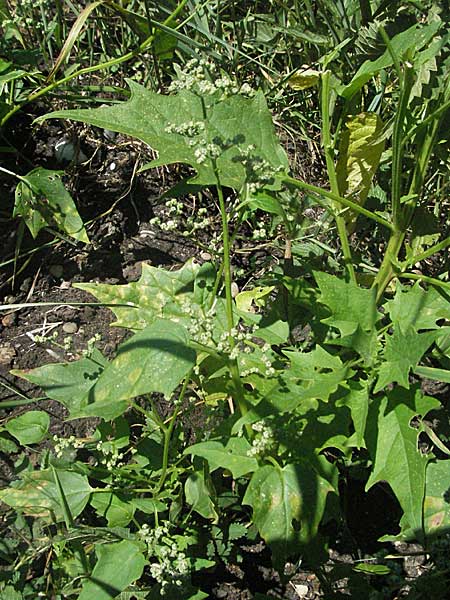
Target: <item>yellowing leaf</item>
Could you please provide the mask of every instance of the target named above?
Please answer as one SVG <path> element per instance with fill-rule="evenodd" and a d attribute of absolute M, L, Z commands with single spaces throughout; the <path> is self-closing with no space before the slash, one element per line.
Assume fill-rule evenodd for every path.
<path fill-rule="evenodd" d="M 310 68 L 306 68 L 306 69 L 298 72 L 291 76 L 288 81 L 288 85 L 295 90 L 304 90 L 314 86 L 318 84 L 320 77 L 320 72 L 316 70 Z"/>
<path fill-rule="evenodd" d="M 337 166 L 337 175 L 340 194 L 363 206 L 367 198 L 371 185 L 373 177 L 378 167 L 384 147 L 384 140 L 382 136 L 383 122 L 377 114 L 372 112 L 364 112 L 347 119 L 346 128 L 342 136 L 339 152 L 339 158 Z M 350 213 L 347 219 L 348 229 L 353 230 L 356 219 L 354 213 Z"/>

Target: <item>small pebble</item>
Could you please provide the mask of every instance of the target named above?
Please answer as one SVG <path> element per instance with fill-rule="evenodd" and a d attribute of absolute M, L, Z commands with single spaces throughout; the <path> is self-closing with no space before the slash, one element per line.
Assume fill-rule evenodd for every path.
<path fill-rule="evenodd" d="M 111 162 L 109 166 L 109 170 L 112 171 L 114 171 L 116 168 L 116 164 L 115 162 Z"/>
<path fill-rule="evenodd" d="M 62 281 L 62 282 L 59 287 L 62 290 L 66 290 L 70 288 L 71 286 L 71 282 L 69 281 Z"/>
<path fill-rule="evenodd" d="M 16 323 L 17 318 L 17 314 L 15 313 L 11 313 L 4 316 L 1 321 L 3 326 L 6 327 L 10 327 Z"/>
<path fill-rule="evenodd" d="M 212 257 L 210 253 L 206 252 L 202 252 L 200 255 L 200 258 L 203 260 L 207 261 L 211 260 Z"/>
<path fill-rule="evenodd" d="M 7 345 L 0 346 L 0 364 L 7 365 L 8 365 L 12 362 L 15 357 L 17 353 L 14 347 L 13 347 L 9 344 L 5 344 Z"/>
<path fill-rule="evenodd" d="M 20 286 L 19 290 L 26 293 L 30 290 L 32 283 L 32 279 L 31 277 L 27 277 L 22 283 Z"/>
<path fill-rule="evenodd" d="M 63 269 L 62 265 L 56 264 L 52 265 L 50 265 L 49 270 L 50 274 L 56 278 L 61 278 L 63 274 Z"/>
<path fill-rule="evenodd" d="M 231 293 L 233 298 L 235 298 L 239 293 L 239 289 L 238 285 L 234 282 L 232 282 L 231 285 Z"/>
<path fill-rule="evenodd" d="M 63 332 L 69 334 L 73 334 L 77 333 L 78 329 L 78 325 L 74 322 L 66 322 L 68 323 L 64 323 L 62 327 Z"/>
<path fill-rule="evenodd" d="M 295 584 L 291 583 L 291 584 L 295 590 L 299 598 L 304 598 L 308 595 L 309 589 L 308 585 L 302 584 Z"/>

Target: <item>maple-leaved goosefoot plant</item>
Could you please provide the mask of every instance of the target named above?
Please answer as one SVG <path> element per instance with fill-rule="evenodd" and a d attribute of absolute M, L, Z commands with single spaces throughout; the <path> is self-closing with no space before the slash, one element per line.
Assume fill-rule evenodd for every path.
<path fill-rule="evenodd" d="M 0 492 L 0 500 L 27 514 L 38 514 L 75 530 L 76 519 L 88 505 L 113 528 L 127 528 L 126 540 L 107 539 L 95 557 L 89 545 L 77 546 L 83 600 L 108 576 L 125 551 L 134 556 L 134 569 L 114 584 L 119 591 L 137 585 L 145 564 L 149 566 L 158 594 L 176 589 L 181 598 L 207 597 L 192 585 L 190 574 L 213 564 L 194 523 L 221 529 L 228 541 L 256 530 L 272 551 L 273 565 L 282 573 L 286 561 L 301 557 L 323 576 L 320 566 L 328 556 L 323 525 L 338 517 L 339 477 L 357 456 L 364 457 L 367 490 L 379 482 L 387 482 L 403 511 L 399 533 L 389 539 L 421 541 L 450 525 L 450 511 L 444 497 L 450 481 L 443 474 L 445 461 L 418 448 L 419 435 L 427 435 L 434 448 L 447 449 L 425 419 L 441 402 L 423 392 L 419 382 L 422 377 L 450 383 L 450 287 L 444 280 L 427 278 L 408 286 L 398 280 L 408 275 L 407 267 L 445 247 L 446 239 L 414 254 L 409 224 L 422 198 L 425 177 L 413 174 L 408 201 L 393 195 L 391 213 L 364 207 L 387 142 L 391 144 L 393 187 L 409 185 L 401 175 L 402 152 L 408 142 L 417 153 L 421 168 L 427 168 L 442 115 L 435 107 L 449 98 L 448 78 L 421 107 L 421 117 L 410 123 L 422 98 L 413 94 L 411 63 L 419 70 L 440 28 L 432 23 L 395 36 L 379 61 L 367 61 L 347 86 L 331 79 L 327 66 L 310 84 L 320 83 L 323 142 L 331 188 L 322 189 L 289 176 L 287 156 L 277 140 L 263 93 L 243 89 L 202 61 L 191 60 L 168 96 L 154 93 L 129 80 L 131 98 L 126 102 L 94 109 L 59 111 L 38 119 L 68 118 L 129 135 L 148 143 L 159 155 L 148 167 L 182 162 L 197 171 L 185 184 L 211 188 L 216 192 L 222 224 L 222 261 L 200 265 L 192 259 L 174 271 L 143 264 L 140 280 L 124 285 L 76 284 L 112 309 L 117 325 L 133 332 L 110 361 L 95 348 L 87 357 L 69 363 L 53 364 L 14 373 L 41 387 L 48 396 L 66 406 L 70 419 L 96 417 L 101 420 L 93 439 L 83 443 L 95 460 L 83 463 L 75 448 L 58 447 L 59 457 L 49 456 L 42 470 L 24 473 L 21 483 Z M 315 270 L 297 278 L 293 272 L 278 273 L 233 298 L 230 211 L 266 209 L 284 218 L 288 240 L 295 226 L 282 198 L 285 190 L 302 189 L 318 199 L 335 220 L 342 247 L 343 273 Z M 394 65 L 399 68 L 400 106 L 394 111 L 394 133 L 390 139 L 378 116 L 369 110 L 339 115 L 340 130 L 332 134 L 333 98 L 363 98 L 362 89 L 374 75 Z M 388 237 L 386 255 L 363 286 L 352 255 L 350 234 L 363 216 L 384 229 Z M 178 426 L 178 418 L 198 400 L 220 416 L 191 445 Z M 134 411 L 146 417 L 139 438 L 130 437 L 128 418 Z M 164 418 L 157 408 L 154 393 L 162 394 L 172 409 Z M 308 340 L 296 343 L 295 330 L 309 328 Z M 228 188 L 239 195 L 240 203 L 229 205 Z M 398 65 L 405 54 L 411 62 Z"/>

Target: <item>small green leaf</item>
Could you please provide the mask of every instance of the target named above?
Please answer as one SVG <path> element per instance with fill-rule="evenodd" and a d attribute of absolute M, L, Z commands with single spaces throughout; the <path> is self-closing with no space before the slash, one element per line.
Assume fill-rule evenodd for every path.
<path fill-rule="evenodd" d="M 205 458 L 208 462 L 211 473 L 218 468 L 228 469 L 235 479 L 256 470 L 258 466 L 257 460 L 247 454 L 251 447 L 248 441 L 242 437 L 237 438 L 231 437 L 225 446 L 221 442 L 215 441 L 202 442 L 189 447 L 183 453 Z"/>
<path fill-rule="evenodd" d="M 411 329 L 418 331 L 425 329 L 440 329 L 437 321 L 449 318 L 450 312 L 450 298 L 446 293 L 433 287 L 424 290 L 417 282 L 414 286 L 410 287 L 403 286 L 398 284 L 394 298 L 386 302 L 384 306 L 389 314 L 394 325 L 400 327 L 403 332 Z"/>
<path fill-rule="evenodd" d="M 43 440 L 46 436 L 48 432 L 50 424 L 50 417 L 45 411 L 29 411 L 7 422 L 5 426 L 6 430 L 22 444 L 24 445 L 37 443 Z"/>
<path fill-rule="evenodd" d="M 20 182 L 16 188 L 15 199 L 14 216 L 22 216 L 34 238 L 44 226 L 53 226 L 79 241 L 89 244 L 89 239 L 86 232 L 73 200 L 63 185 L 58 172 L 45 169 L 39 167 L 22 177 L 28 183 Z"/>
<path fill-rule="evenodd" d="M 347 406 L 350 410 L 355 431 L 355 441 L 358 448 L 366 448 L 364 438 L 368 413 L 369 403 L 369 390 L 367 385 L 362 382 L 348 381 L 349 392 L 343 399 L 339 400 L 339 404 Z"/>
<path fill-rule="evenodd" d="M 404 517 L 409 526 L 420 532 L 422 527 L 422 512 L 425 487 L 425 471 L 430 458 L 419 451 L 418 444 L 419 431 L 411 426 L 411 420 L 418 415 L 424 416 L 431 410 L 437 408 L 440 404 L 437 400 L 425 396 L 416 388 L 408 390 L 397 387 L 380 400 L 376 400 L 372 405 L 367 423 L 366 444 L 374 462 L 373 469 L 365 489 L 370 489 L 376 482 L 385 481 L 390 485 L 404 512 Z"/>
<path fill-rule="evenodd" d="M 132 502 L 124 498 L 123 494 L 107 493 L 96 493 L 92 495 L 90 504 L 93 506 L 98 514 L 106 518 L 108 523 L 108 527 L 126 527 L 134 517 L 135 507 Z"/>
<path fill-rule="evenodd" d="M 411 370 L 415 368 L 426 351 L 434 341 L 436 337 L 436 332 L 432 331 L 419 334 L 411 328 L 404 333 L 400 328 L 396 328 L 394 334 L 386 337 L 386 344 L 383 357 L 384 361 L 380 366 L 378 379 L 374 390 L 375 394 L 389 384 L 396 382 L 405 388 L 409 388 L 409 374 Z"/>
<path fill-rule="evenodd" d="M 132 583 L 140 578 L 147 561 L 144 557 L 137 544 L 127 540 L 122 540 L 121 542 L 110 544 L 96 545 L 96 552 L 98 559 L 90 577 L 84 584 L 77 600 L 108 600 L 114 598 L 128 587 Z"/>
<path fill-rule="evenodd" d="M 197 471 L 190 474 L 185 483 L 185 492 L 186 502 L 198 513 L 206 519 L 211 519 L 214 523 L 218 523 L 218 515 L 212 497 L 214 493 L 211 483 L 206 480 L 203 472 Z"/>

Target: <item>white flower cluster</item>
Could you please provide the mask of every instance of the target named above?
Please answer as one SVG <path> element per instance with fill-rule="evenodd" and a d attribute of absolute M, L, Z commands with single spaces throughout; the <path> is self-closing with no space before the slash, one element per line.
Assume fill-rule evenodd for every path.
<path fill-rule="evenodd" d="M 241 150 L 239 156 L 235 157 L 234 161 L 241 163 L 245 169 L 246 173 L 246 189 L 248 194 L 255 194 L 265 186 L 273 183 L 275 174 L 284 170 L 281 166 L 275 168 L 266 160 L 260 156 L 254 154 L 256 147 L 252 144 Z"/>
<path fill-rule="evenodd" d="M 101 339 L 101 335 L 100 333 L 96 333 L 95 335 L 90 338 L 87 342 L 87 346 L 85 350 L 82 351 L 83 356 L 87 357 L 87 358 L 91 357 L 96 344 L 97 343 L 102 340 Z"/>
<path fill-rule="evenodd" d="M 215 160 L 221 155 L 222 151 L 222 147 L 218 144 L 213 142 L 209 143 L 203 140 L 196 144 L 196 148 L 194 151 L 194 156 L 195 154 L 197 164 L 202 164 L 208 160 Z"/>
<path fill-rule="evenodd" d="M 194 308 L 190 302 L 184 302 L 181 307 L 183 311 L 191 320 L 187 328 L 192 340 L 205 345 L 212 343 L 213 339 L 212 335 L 214 330 L 215 320 L 215 308 L 213 307 L 204 314 L 199 314 L 199 311 Z"/>
<path fill-rule="evenodd" d="M 55 444 L 54 447 L 55 454 L 57 458 L 62 458 L 64 451 L 72 451 L 84 447 L 84 443 L 82 440 L 78 439 L 73 435 L 67 438 L 61 438 L 54 434 L 53 439 Z"/>
<path fill-rule="evenodd" d="M 271 427 L 266 425 L 263 420 L 253 424 L 252 429 L 258 434 L 252 442 L 252 447 L 247 452 L 247 456 L 254 457 L 262 456 L 272 450 L 275 445 L 274 433 Z"/>
<path fill-rule="evenodd" d="M 183 213 L 184 209 L 184 204 L 176 199 L 169 199 L 165 204 L 164 215 L 168 217 L 165 220 L 162 215 L 154 217 L 150 220 L 150 225 L 157 227 L 163 231 L 177 231 L 184 237 L 189 237 L 199 230 L 204 230 L 210 223 L 211 219 L 207 215 L 207 208 L 199 208 L 196 213 L 186 218 Z"/>
<path fill-rule="evenodd" d="M 167 133 L 176 133 L 183 136 L 192 137 L 196 136 L 204 132 L 205 128 L 204 122 L 200 121 L 191 121 L 186 122 L 179 125 L 178 126 L 172 123 L 168 124 L 164 131 Z"/>
<path fill-rule="evenodd" d="M 255 228 L 253 231 L 252 238 L 255 240 L 263 240 L 267 239 L 268 234 L 265 228 L 261 227 L 262 228 Z"/>
<path fill-rule="evenodd" d="M 111 448 L 111 444 L 108 442 L 99 441 L 96 446 L 96 450 L 100 452 L 102 456 L 100 462 L 109 470 L 119 467 L 123 466 L 125 464 L 121 460 L 123 457 L 123 453 L 120 453 L 117 448 Z"/>
<path fill-rule="evenodd" d="M 240 85 L 226 74 L 219 74 L 214 64 L 203 59 L 193 58 L 186 63 L 182 71 L 177 71 L 178 78 L 171 83 L 169 90 L 173 92 L 184 90 L 188 90 L 193 92 L 202 96 L 210 96 L 219 93 L 221 99 L 232 95 L 239 94 L 250 96 L 254 94 L 254 91 L 249 84 L 245 83 Z"/>
<path fill-rule="evenodd" d="M 157 560 L 150 564 L 150 571 L 151 575 L 161 586 L 160 595 L 166 595 L 168 586 L 175 586 L 179 588 L 185 583 L 186 579 L 190 572 L 190 564 L 184 552 L 179 551 L 177 543 L 170 535 L 168 527 L 164 525 L 157 527 L 151 531 L 148 525 L 144 524 L 138 533 L 139 537 L 144 540 L 147 545 L 147 551 L 149 556 L 153 557 Z"/>

